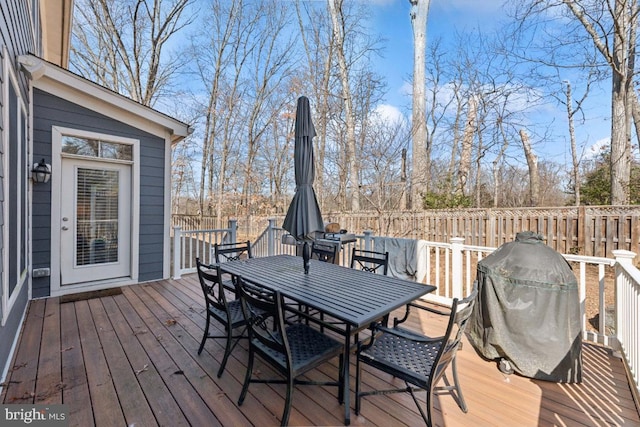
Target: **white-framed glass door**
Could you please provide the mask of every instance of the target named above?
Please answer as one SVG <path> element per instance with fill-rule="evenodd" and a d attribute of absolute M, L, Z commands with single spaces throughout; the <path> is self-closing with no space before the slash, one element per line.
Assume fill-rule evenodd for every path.
<path fill-rule="evenodd" d="M 62 161 L 60 217 L 60 236 L 61 286 L 65 286 L 131 276 L 131 165 L 84 159 L 73 157 L 65 158 Z"/>

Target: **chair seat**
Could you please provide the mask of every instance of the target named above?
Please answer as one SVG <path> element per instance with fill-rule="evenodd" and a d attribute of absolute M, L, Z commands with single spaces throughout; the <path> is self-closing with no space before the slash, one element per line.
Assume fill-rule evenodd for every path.
<path fill-rule="evenodd" d="M 327 356 L 331 354 L 339 355 L 343 349 L 343 344 L 331 338 L 311 327 L 305 324 L 296 323 L 286 328 L 286 332 L 289 342 L 292 358 L 293 370 L 297 375 L 312 369 L 325 361 Z M 268 347 L 256 340 L 252 343 L 262 352 L 279 365 L 280 369 L 286 372 L 286 355 Z"/>
<path fill-rule="evenodd" d="M 245 321 L 244 316 L 242 312 L 241 304 L 239 300 L 235 300 L 226 303 L 231 317 L 231 330 L 244 325 Z M 214 305 L 209 305 L 209 310 L 211 314 L 215 318 L 219 321 L 226 323 L 227 319 L 225 311 L 213 306 Z"/>
<path fill-rule="evenodd" d="M 361 358 L 367 358 L 367 363 L 378 368 L 383 367 L 385 372 L 419 386 L 426 386 L 435 359 L 442 344 L 441 340 L 425 342 L 417 342 L 407 338 L 384 332 L 374 343 L 372 347 L 360 353 Z M 395 330 L 401 331 L 403 335 L 424 341 L 424 336 L 416 334 L 405 329 L 397 328 Z"/>
<path fill-rule="evenodd" d="M 223 278 L 222 280 L 222 284 L 225 289 L 229 290 L 233 290 L 235 289 L 235 285 L 232 279 L 233 278 Z M 223 277 L 225 277 L 224 274 Z"/>

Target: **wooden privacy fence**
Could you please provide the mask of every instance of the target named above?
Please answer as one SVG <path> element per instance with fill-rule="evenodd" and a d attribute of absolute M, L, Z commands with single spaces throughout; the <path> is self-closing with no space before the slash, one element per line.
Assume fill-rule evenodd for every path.
<path fill-rule="evenodd" d="M 517 232 L 529 230 L 543 235 L 548 245 L 561 253 L 612 258 L 612 250 L 622 249 L 640 253 L 640 206 L 580 206 L 582 207 L 483 209 L 450 209 L 446 210 L 341 213 L 322 213 L 326 222 L 338 222 L 343 229 L 358 234 L 371 229 L 375 235 L 419 239 L 435 242 L 449 242 L 452 237 L 462 237 L 467 245 L 495 247 L 514 240 Z M 276 216 L 253 216 L 238 218 L 238 230 L 248 235 L 256 235 L 265 228 L 269 219 Z M 188 230 L 183 218 L 181 223 L 175 223 Z M 276 222 L 281 224 L 282 218 L 277 217 Z"/>

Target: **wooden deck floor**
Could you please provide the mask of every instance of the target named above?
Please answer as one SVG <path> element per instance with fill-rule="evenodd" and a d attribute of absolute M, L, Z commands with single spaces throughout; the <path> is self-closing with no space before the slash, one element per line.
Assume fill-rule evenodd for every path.
<path fill-rule="evenodd" d="M 202 355 L 196 355 L 205 320 L 197 276 L 189 275 L 178 281 L 167 280 L 124 288 L 120 295 L 63 303 L 57 298 L 32 300 L 13 364 L 0 399 L 4 403 L 63 403 L 68 405 L 70 422 L 73 426 L 216 425 L 230 426 L 253 425 L 278 425 L 283 405 L 284 386 L 252 384 L 242 407 L 236 404 L 245 370 L 246 350 L 237 347 L 222 378 L 215 377 L 223 350 L 218 340 L 209 340 Z M 585 344 L 583 348 L 584 367 L 582 384 L 572 385 L 536 381 L 514 375 L 506 376 L 499 372 L 494 363 L 483 361 L 467 342 L 458 354 L 462 387 L 470 411 L 462 413 L 449 395 L 436 397 L 435 424 L 439 426 L 640 426 L 640 419 L 631 396 L 621 361 L 601 347 Z M 344 411 L 335 398 L 335 389 L 300 385 L 294 394 L 290 425 L 342 425 Z M 382 426 L 421 425 L 422 421 L 410 397 L 402 395 L 368 397 L 364 400 L 361 417 L 352 414 L 351 425 Z M 392 378 L 368 370 L 364 375 L 365 385 L 393 382 Z M 338 365 L 326 366 L 310 375 L 316 379 L 332 375 Z M 441 327 L 426 317 L 413 325 L 424 329 Z M 257 368 L 268 374 L 268 368 L 258 362 Z"/>

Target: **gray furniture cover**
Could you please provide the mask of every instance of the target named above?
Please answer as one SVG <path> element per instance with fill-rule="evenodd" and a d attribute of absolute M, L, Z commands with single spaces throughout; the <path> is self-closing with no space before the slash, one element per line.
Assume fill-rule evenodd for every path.
<path fill-rule="evenodd" d="M 471 343 L 482 356 L 488 359 L 506 359 L 516 373 L 533 378 L 558 382 L 580 382 L 582 367 L 581 348 L 582 338 L 579 296 L 577 280 L 565 258 L 544 243 L 541 236 L 532 232 L 522 232 L 517 234 L 515 241 L 504 244 L 486 258 L 478 262 L 477 275 L 479 289 L 478 298 L 468 326 L 468 334 Z"/>

